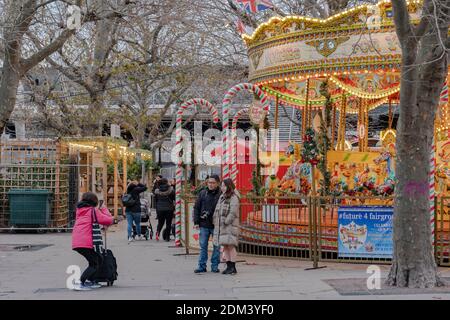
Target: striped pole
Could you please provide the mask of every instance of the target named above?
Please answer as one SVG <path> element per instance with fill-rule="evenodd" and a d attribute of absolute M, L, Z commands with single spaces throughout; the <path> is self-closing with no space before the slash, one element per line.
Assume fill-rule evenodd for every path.
<path fill-rule="evenodd" d="M 433 137 L 430 155 L 430 161 L 429 184 L 429 207 L 431 234 L 431 242 L 434 247 L 435 224 L 435 172 L 436 160 L 435 156 L 436 148 L 435 141 L 434 137 Z"/>
<path fill-rule="evenodd" d="M 231 176 L 234 183 L 236 186 L 237 174 L 237 149 L 236 151 L 237 145 L 237 136 L 236 132 L 237 124 L 238 120 L 243 116 L 248 115 L 248 108 L 246 108 L 239 110 L 234 116 L 232 122 L 231 132 L 232 134 L 232 148 L 231 152 L 232 162 Z"/>
<path fill-rule="evenodd" d="M 188 107 L 193 106 L 197 106 L 206 107 L 213 118 L 213 122 L 216 123 L 220 122 L 217 109 L 209 102 L 203 99 L 191 99 L 181 105 L 177 112 L 176 117 L 176 145 L 175 147 L 178 153 L 177 156 L 176 183 L 176 202 L 175 223 L 176 227 L 175 244 L 177 247 L 181 247 L 181 195 L 182 173 L 182 165 L 183 161 L 180 155 L 181 150 L 182 130 L 182 116 L 184 112 Z"/>
<path fill-rule="evenodd" d="M 267 98 L 263 91 L 257 86 L 250 83 L 242 83 L 232 87 L 225 95 L 222 104 L 222 111 L 223 115 L 222 126 L 223 130 L 222 137 L 223 135 L 222 144 L 222 180 L 230 178 L 229 161 L 230 163 L 229 154 L 229 147 L 230 149 L 229 139 L 228 134 L 229 136 L 229 116 L 232 99 L 236 96 L 235 95 L 241 91 L 249 91 L 254 93 L 258 98 L 261 102 L 264 110 L 269 110 L 269 103 Z"/>

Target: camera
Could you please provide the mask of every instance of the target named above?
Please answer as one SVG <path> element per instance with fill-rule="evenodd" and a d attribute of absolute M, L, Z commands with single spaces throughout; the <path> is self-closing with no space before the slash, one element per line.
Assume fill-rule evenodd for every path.
<path fill-rule="evenodd" d="M 201 215 L 200 216 L 201 219 L 207 219 L 207 218 L 209 215 L 209 211 L 202 211 Z"/>

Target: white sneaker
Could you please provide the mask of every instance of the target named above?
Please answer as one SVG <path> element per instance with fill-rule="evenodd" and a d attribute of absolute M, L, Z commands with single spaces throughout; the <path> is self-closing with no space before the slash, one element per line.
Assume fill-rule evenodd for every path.
<path fill-rule="evenodd" d="M 79 284 L 75 284 L 73 288 L 73 290 L 78 291 L 91 291 L 92 289 L 88 286 L 84 285 L 80 283 Z"/>
<path fill-rule="evenodd" d="M 130 243 L 134 241 L 133 237 L 129 237 L 128 239 L 128 243 Z"/>
<path fill-rule="evenodd" d="M 89 288 L 94 289 L 101 288 L 102 286 L 101 284 L 89 281 L 88 279 L 85 283 L 85 286 Z"/>

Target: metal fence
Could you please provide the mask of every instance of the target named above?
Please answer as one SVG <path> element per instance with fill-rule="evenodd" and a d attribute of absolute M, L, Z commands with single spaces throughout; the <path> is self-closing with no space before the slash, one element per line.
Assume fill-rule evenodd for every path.
<path fill-rule="evenodd" d="M 334 261 L 368 263 L 387 263 L 391 259 L 381 258 L 339 258 L 338 253 L 338 208 L 343 205 L 374 206 L 391 206 L 394 199 L 383 197 L 302 197 L 243 197 L 241 201 L 240 252 L 268 256 L 287 257 L 313 261 L 316 266 L 319 261 Z"/>

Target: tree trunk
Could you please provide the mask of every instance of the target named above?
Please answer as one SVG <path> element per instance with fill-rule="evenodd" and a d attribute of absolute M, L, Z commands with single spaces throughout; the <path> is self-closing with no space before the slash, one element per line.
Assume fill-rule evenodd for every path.
<path fill-rule="evenodd" d="M 402 46 L 402 62 L 400 100 L 400 112 L 396 145 L 397 156 L 396 163 L 396 170 L 397 184 L 395 190 L 395 195 L 393 225 L 393 263 L 387 280 L 387 284 L 400 287 L 419 288 L 429 288 L 443 285 L 443 281 L 439 278 L 432 245 L 429 206 L 429 161 L 434 129 L 435 112 L 439 101 L 440 92 L 447 74 L 447 60 L 438 32 L 432 27 L 426 28 L 422 35 L 410 24 L 408 12 L 404 0 L 394 0 L 393 3 L 397 35 Z M 434 20 L 430 24 L 438 23 L 444 25 L 442 35 L 448 35 L 448 9 L 442 7 L 437 10 L 444 17 L 436 17 L 430 13 L 424 12 L 428 19 Z M 430 5 L 431 1 L 424 1 L 424 11 Z M 437 1 L 433 3 L 444 6 L 443 2 Z M 429 21 L 422 20 L 421 25 Z"/>
<path fill-rule="evenodd" d="M 0 87 L 0 135 L 2 134 L 5 127 L 15 107 L 17 91 L 21 76 L 18 72 L 16 67 L 4 62 L 3 74 L 1 78 Z"/>

